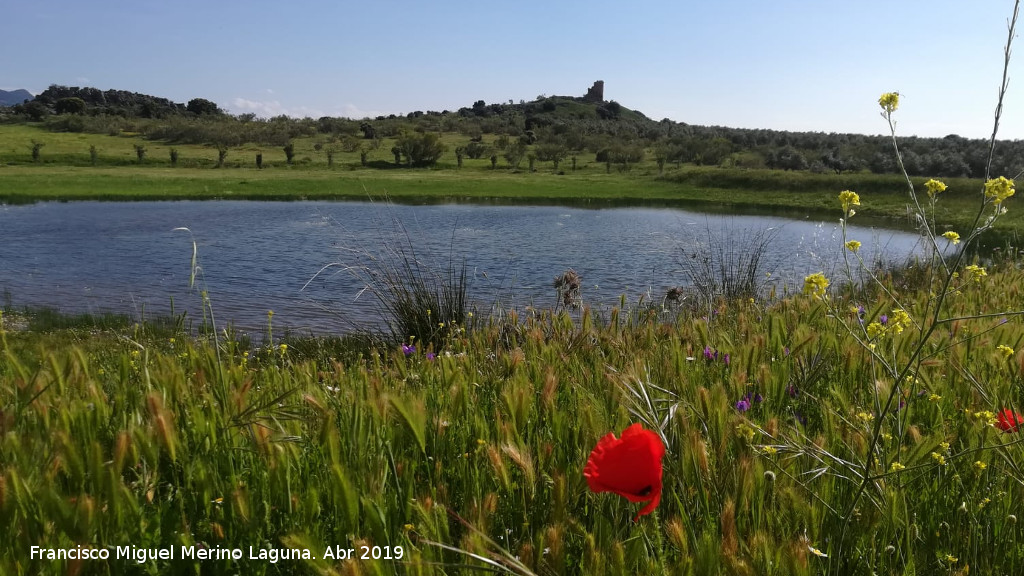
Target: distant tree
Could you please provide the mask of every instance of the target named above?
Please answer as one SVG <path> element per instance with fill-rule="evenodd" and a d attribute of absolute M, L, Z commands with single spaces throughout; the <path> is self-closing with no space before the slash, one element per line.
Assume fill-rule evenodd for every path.
<path fill-rule="evenodd" d="M 257 169 L 262 169 L 263 163 L 263 156 L 262 152 L 257 152 L 255 159 Z"/>
<path fill-rule="evenodd" d="M 217 166 L 219 168 L 223 167 L 226 157 L 228 153 L 228 146 L 224 144 L 217 144 L 218 157 Z"/>
<path fill-rule="evenodd" d="M 364 167 L 368 165 L 368 150 L 360 146 L 359 152 L 360 158 L 360 164 Z"/>
<path fill-rule="evenodd" d="M 89 149 L 90 157 L 90 161 L 92 166 L 96 166 L 98 158 L 98 150 L 95 145 L 91 145 Z"/>
<path fill-rule="evenodd" d="M 177 149 L 172 147 L 169 151 L 170 161 L 171 166 L 174 167 L 177 165 L 178 159 L 179 154 Z"/>
<path fill-rule="evenodd" d="M 390 152 L 394 155 L 394 161 L 396 165 L 401 165 L 402 147 L 396 145 L 391 148 Z"/>
<path fill-rule="evenodd" d="M 787 145 L 771 154 L 769 159 L 766 156 L 766 164 L 771 168 L 776 168 L 786 170 L 806 170 L 808 167 L 808 163 L 805 157 L 792 146 Z"/>
<path fill-rule="evenodd" d="M 49 108 L 45 105 L 35 100 L 34 100 L 17 105 L 14 108 L 15 113 L 23 114 L 27 116 L 33 121 L 40 121 L 51 113 Z"/>
<path fill-rule="evenodd" d="M 286 156 L 286 162 L 289 166 L 293 163 L 295 148 L 293 142 L 289 141 L 283 148 L 283 150 Z"/>
<path fill-rule="evenodd" d="M 37 141 L 33 139 L 31 142 L 31 152 L 33 161 L 37 163 L 41 161 L 41 150 L 45 145 L 44 143 Z"/>
<path fill-rule="evenodd" d="M 217 104 L 212 101 L 201 98 L 194 98 L 187 103 L 186 108 L 187 111 L 197 116 L 213 116 L 222 115 L 223 111 L 219 108 Z"/>
<path fill-rule="evenodd" d="M 137 143 L 134 147 L 137 157 L 139 165 L 143 162 L 147 150 L 145 146 Z"/>
<path fill-rule="evenodd" d="M 513 143 L 509 144 L 505 150 L 504 157 L 509 164 L 514 170 L 518 170 L 519 166 L 527 151 L 527 142 L 523 139 L 518 139 Z"/>
<path fill-rule="evenodd" d="M 460 170 L 463 165 L 463 161 L 465 154 L 465 147 L 461 146 L 456 147 L 455 151 L 457 162 L 457 166 Z"/>
<path fill-rule="evenodd" d="M 85 112 L 86 108 L 86 103 L 83 99 L 76 97 L 70 97 L 57 100 L 54 105 L 54 109 L 57 114 L 81 114 Z"/>
<path fill-rule="evenodd" d="M 563 140 L 549 140 L 536 145 L 535 150 L 537 158 L 542 161 L 552 161 L 554 170 L 557 171 L 560 161 L 565 158 L 568 153 L 568 149 Z"/>
<path fill-rule="evenodd" d="M 404 134 L 398 138 L 396 145 L 406 157 L 409 164 L 417 166 L 434 165 L 448 149 L 440 140 L 440 136 L 434 132 L 418 133 L 413 132 Z"/>
<path fill-rule="evenodd" d="M 368 122 L 364 122 L 360 125 L 360 129 L 363 133 L 365 139 L 369 140 L 373 140 L 376 136 L 376 131 L 372 125 Z"/>
<path fill-rule="evenodd" d="M 480 141 L 471 141 L 463 147 L 466 156 L 472 159 L 480 159 L 487 155 L 489 151 L 489 147 Z"/>

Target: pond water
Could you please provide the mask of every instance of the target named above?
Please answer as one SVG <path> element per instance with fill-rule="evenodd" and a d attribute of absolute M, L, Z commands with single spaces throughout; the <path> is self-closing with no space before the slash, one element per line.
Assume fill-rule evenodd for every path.
<path fill-rule="evenodd" d="M 180 201 L 172 202 L 87 202 L 0 206 L 0 291 L 10 306 L 49 306 L 68 313 L 114 312 L 149 317 L 185 310 L 192 319 L 203 318 L 199 291 L 188 288 L 194 238 L 201 272 L 196 285 L 208 291 L 218 325 L 230 322 L 240 330 L 257 332 L 266 326 L 267 310 L 274 310 L 274 324 L 300 332 L 331 333 L 378 321 L 377 304 L 366 284 L 369 271 L 413 257 L 432 270 L 444 273 L 450 261 L 467 265 L 471 298 L 484 313 L 494 306 L 552 306 L 557 302 L 552 280 L 570 267 L 582 276 L 582 301 L 594 307 L 611 307 L 624 295 L 629 303 L 662 298 L 669 287 L 687 285 L 692 263 L 700 254 L 749 250 L 765 232 L 772 238 L 762 265 L 778 286 L 800 289 L 804 275 L 815 271 L 838 272 L 842 253 L 838 223 L 756 216 L 711 215 L 670 208 L 571 208 L 555 206 L 395 205 L 364 202 L 308 202 Z M 864 257 L 900 261 L 918 250 L 916 234 L 851 226 L 847 235 L 863 242 Z"/>

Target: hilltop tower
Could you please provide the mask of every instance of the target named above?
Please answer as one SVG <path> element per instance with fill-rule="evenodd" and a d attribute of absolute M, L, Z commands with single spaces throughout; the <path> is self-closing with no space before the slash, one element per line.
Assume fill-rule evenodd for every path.
<path fill-rule="evenodd" d="M 604 83 L 602 79 L 594 82 L 593 86 L 589 89 L 583 99 L 583 101 L 600 103 L 604 101 Z"/>

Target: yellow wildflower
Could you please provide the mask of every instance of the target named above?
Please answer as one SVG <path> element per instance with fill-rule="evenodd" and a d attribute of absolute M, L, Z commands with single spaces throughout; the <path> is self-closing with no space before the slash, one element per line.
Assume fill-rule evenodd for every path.
<path fill-rule="evenodd" d="M 854 206 L 861 206 L 859 195 L 855 192 L 848 190 L 844 190 L 839 195 L 839 199 L 844 213 L 852 216 L 851 209 Z"/>
<path fill-rule="evenodd" d="M 910 325 L 911 319 L 908 313 L 902 309 L 896 309 L 891 314 L 889 321 L 890 326 L 893 332 L 897 334 L 901 333 L 904 329 Z"/>
<path fill-rule="evenodd" d="M 1002 354 L 1004 358 L 1008 358 L 1014 354 L 1014 349 L 1008 346 L 1004 345 L 1000 345 L 995 349 Z"/>
<path fill-rule="evenodd" d="M 878 102 L 885 113 L 890 114 L 898 108 L 899 102 L 899 92 L 889 92 L 881 95 Z"/>
<path fill-rule="evenodd" d="M 978 472 L 985 470 L 987 467 L 986 463 L 983 462 L 979 460 L 980 461 L 975 461 L 973 465 Z"/>
<path fill-rule="evenodd" d="M 1001 176 L 996 179 L 991 179 L 986 182 L 984 186 L 985 199 L 991 199 L 995 204 L 999 204 L 1006 199 L 1014 195 L 1015 192 L 1013 180 Z"/>
<path fill-rule="evenodd" d="M 884 335 L 887 329 L 878 322 L 872 322 L 867 326 L 866 330 L 868 337 L 871 339 Z"/>
<path fill-rule="evenodd" d="M 893 462 L 890 467 L 890 471 L 894 472 L 898 472 L 904 470 L 905 466 L 899 462 Z"/>
<path fill-rule="evenodd" d="M 283 343 L 279 345 L 279 348 L 281 353 L 284 354 L 286 353 L 288 349 L 288 345 Z"/>
<path fill-rule="evenodd" d="M 873 415 L 867 412 L 861 411 L 855 416 L 860 420 L 865 423 L 870 423 L 873 419 Z"/>
<path fill-rule="evenodd" d="M 767 455 L 770 456 L 777 454 L 777 449 L 773 446 L 765 446 L 762 448 L 762 452 Z"/>
<path fill-rule="evenodd" d="M 983 411 L 975 412 L 973 415 L 975 419 L 982 420 L 988 425 L 994 425 L 998 420 L 998 419 L 995 413 L 985 410 L 987 411 Z"/>
<path fill-rule="evenodd" d="M 806 295 L 810 295 L 814 297 L 825 297 L 829 282 L 822 272 L 818 272 L 805 277 L 805 282 L 803 292 Z"/>
<path fill-rule="evenodd" d="M 932 452 L 931 455 L 932 459 L 936 461 L 939 466 L 946 466 L 946 461 L 943 455 L 936 452 Z"/>
<path fill-rule="evenodd" d="M 958 558 L 949 554 L 948 553 L 945 557 L 945 561 L 950 564 L 952 564 L 958 562 Z"/>
<path fill-rule="evenodd" d="M 972 280 L 977 283 L 980 283 L 982 277 L 986 277 L 987 273 L 984 268 L 973 264 L 965 267 L 963 276 L 965 281 L 968 281 Z"/>
<path fill-rule="evenodd" d="M 957 232 L 953 231 L 948 231 L 944 233 L 943 232 L 942 236 L 949 241 L 954 245 L 958 244 L 960 241 L 960 236 Z"/>
<path fill-rule="evenodd" d="M 850 240 L 845 243 L 846 249 L 853 253 L 857 253 L 861 246 L 861 242 L 854 240 Z"/>
<path fill-rule="evenodd" d="M 929 401 L 935 403 L 941 401 L 942 397 L 942 396 L 932 393 L 929 397 Z"/>
<path fill-rule="evenodd" d="M 929 197 L 934 198 L 938 194 L 946 190 L 947 186 L 942 182 L 934 179 L 930 179 L 925 182 L 925 186 L 927 193 Z"/>

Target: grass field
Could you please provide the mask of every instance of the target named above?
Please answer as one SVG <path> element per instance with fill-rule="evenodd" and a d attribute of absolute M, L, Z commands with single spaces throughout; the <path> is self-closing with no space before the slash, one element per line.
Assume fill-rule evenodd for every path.
<path fill-rule="evenodd" d="M 134 326 L 109 319 L 29 328 L 9 314 L 4 319 L 0 381 L 0 517 L 0 572 L 7 574 L 196 574 L 277 574 L 456 574 L 499 564 L 519 574 L 1018 574 L 1024 566 L 1020 518 L 1024 510 L 1024 452 L 1018 432 L 1001 430 L 1000 411 L 1023 405 L 1024 331 L 1019 316 L 974 316 L 1019 307 L 1024 277 L 1016 261 L 1005 261 L 976 281 L 966 276 L 953 285 L 941 316 L 964 318 L 938 325 L 918 359 L 910 357 L 923 333 L 914 327 L 870 338 L 864 327 L 894 313 L 891 295 L 896 295 L 915 323 L 925 323 L 931 285 L 918 274 L 889 277 L 881 290 L 718 303 L 713 309 L 623 310 L 599 320 L 587 312 L 502 314 L 452 327 L 436 349 L 387 346 L 357 350 L 323 340 L 284 341 L 254 348 L 194 337 L 173 324 Z M 589 490 L 582 474 L 589 453 L 603 434 L 622 432 L 631 421 L 662 433 L 666 447 L 662 501 L 652 514 L 630 522 L 641 505 Z M 29 559 L 32 544 L 49 548 L 106 547 L 243 549 L 244 560 L 46 561 Z M 248 560 L 250 548 L 307 550 L 310 560 Z M 324 555 L 336 545 L 394 558 L 341 561 Z M 914 370 L 894 375 L 885 366 L 906 363 Z"/>

